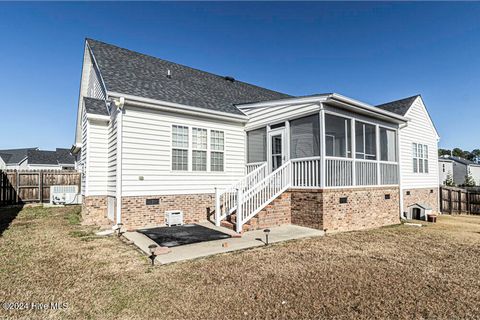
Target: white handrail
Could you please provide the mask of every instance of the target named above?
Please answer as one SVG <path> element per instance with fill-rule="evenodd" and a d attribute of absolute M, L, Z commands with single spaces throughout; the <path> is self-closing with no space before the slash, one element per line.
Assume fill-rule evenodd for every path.
<path fill-rule="evenodd" d="M 291 161 L 287 161 L 282 165 L 254 186 L 244 192 L 240 189 L 237 190 L 237 198 L 238 202 L 236 216 L 236 232 L 239 233 L 242 231 L 242 226 L 252 218 L 272 201 L 291 186 L 291 179 L 292 175 L 291 168 Z"/>
<path fill-rule="evenodd" d="M 220 225 L 220 221 L 224 219 L 229 215 L 233 213 L 237 208 L 237 190 L 244 192 L 252 187 L 261 181 L 266 177 L 267 173 L 267 163 L 265 162 L 261 164 L 255 163 L 259 166 L 236 183 L 230 186 L 222 191 L 216 188 L 215 191 L 215 223 L 218 227 Z"/>

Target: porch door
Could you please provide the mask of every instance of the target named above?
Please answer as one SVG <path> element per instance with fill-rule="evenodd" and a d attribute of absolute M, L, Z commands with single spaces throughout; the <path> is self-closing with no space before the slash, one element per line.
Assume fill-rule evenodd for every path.
<path fill-rule="evenodd" d="M 270 172 L 274 171 L 282 165 L 286 159 L 285 154 L 286 150 L 285 145 L 285 128 L 280 128 L 272 130 L 268 133 L 268 160 L 269 164 Z"/>

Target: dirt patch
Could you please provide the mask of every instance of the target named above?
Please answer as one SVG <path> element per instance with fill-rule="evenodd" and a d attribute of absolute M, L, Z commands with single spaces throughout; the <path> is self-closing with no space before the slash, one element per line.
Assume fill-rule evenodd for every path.
<path fill-rule="evenodd" d="M 440 319 L 463 318 L 477 318 L 480 313 L 480 216 L 440 216 L 437 224 L 419 228 L 400 226 L 325 236 L 321 238 L 293 241 L 245 251 L 215 256 L 198 260 L 151 268 L 148 258 L 115 237 L 95 237 L 92 229 L 79 225 L 75 217 L 79 208 L 24 208 L 0 237 L 0 300 L 12 302 L 52 302 L 67 303 L 68 307 L 61 310 L 46 310 L 0 311 L 0 317 L 52 318 L 133 319 L 157 318 L 166 319 L 217 319 L 336 318 L 431 318 Z"/>

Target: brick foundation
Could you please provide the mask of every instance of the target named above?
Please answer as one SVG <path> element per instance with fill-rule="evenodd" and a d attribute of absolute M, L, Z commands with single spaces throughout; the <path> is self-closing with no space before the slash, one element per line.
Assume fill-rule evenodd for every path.
<path fill-rule="evenodd" d="M 406 212 L 408 211 L 408 207 L 416 203 L 422 203 L 430 205 L 432 208 L 432 213 L 439 213 L 438 201 L 439 191 L 439 187 L 434 187 L 430 188 L 408 189 L 403 190 L 403 211 Z M 407 195 L 407 193 L 408 192 L 411 194 Z"/>
<path fill-rule="evenodd" d="M 109 221 L 107 217 L 107 196 L 88 196 L 83 198 L 82 207 L 82 224 L 87 225 L 111 226 L 112 222 Z"/>
<path fill-rule="evenodd" d="M 122 197 L 122 223 L 128 229 L 135 229 L 152 226 L 164 225 L 164 218 L 165 211 L 176 210 L 182 210 L 185 223 L 192 223 L 206 221 L 213 212 L 215 206 L 214 201 L 214 194 L 191 194 L 189 195 L 179 195 L 147 196 Z M 159 205 L 146 205 L 146 199 L 159 199 Z"/>
<path fill-rule="evenodd" d="M 395 224 L 399 223 L 399 188 L 371 187 L 369 188 L 303 190 L 291 190 L 292 222 L 294 224 L 317 229 L 327 230 L 327 232 L 339 232 L 366 229 Z M 340 203 L 340 198 L 347 198 L 346 203 Z M 389 195 L 391 199 L 385 199 L 385 195 Z"/>
<path fill-rule="evenodd" d="M 261 211 L 253 218 L 249 221 L 249 225 L 248 230 L 255 230 L 273 227 L 292 223 L 291 218 L 291 192 L 284 192 Z"/>

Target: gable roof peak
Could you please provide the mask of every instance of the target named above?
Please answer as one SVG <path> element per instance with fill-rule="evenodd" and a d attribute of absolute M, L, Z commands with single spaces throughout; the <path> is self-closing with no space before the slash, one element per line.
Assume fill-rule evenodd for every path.
<path fill-rule="evenodd" d="M 404 116 L 408 111 L 416 99 L 422 95 L 418 94 L 409 97 L 393 101 L 375 106 L 384 110 L 388 111 Z"/>

